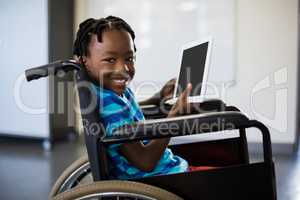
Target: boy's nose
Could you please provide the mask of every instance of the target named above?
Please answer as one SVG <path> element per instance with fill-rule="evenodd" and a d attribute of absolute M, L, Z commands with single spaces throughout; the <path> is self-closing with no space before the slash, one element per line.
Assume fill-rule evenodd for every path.
<path fill-rule="evenodd" d="M 124 71 L 128 72 L 129 70 L 129 68 L 125 62 L 119 62 L 118 64 L 117 62 L 116 69 L 116 70 L 120 71 Z"/>

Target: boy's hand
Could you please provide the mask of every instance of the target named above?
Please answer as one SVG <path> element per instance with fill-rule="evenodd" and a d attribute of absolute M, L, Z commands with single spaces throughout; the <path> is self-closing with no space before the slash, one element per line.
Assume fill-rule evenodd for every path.
<path fill-rule="evenodd" d="M 169 80 L 162 88 L 161 90 L 156 93 L 151 97 L 150 98 L 143 101 L 139 102 L 140 105 L 152 105 L 150 104 L 156 105 L 160 105 L 167 100 L 172 98 L 174 91 L 176 80 L 174 77 L 173 79 Z"/>
<path fill-rule="evenodd" d="M 160 96 L 160 101 L 164 101 L 163 102 L 167 100 L 172 98 L 174 93 L 175 86 L 176 80 L 174 77 L 173 79 L 169 80 L 162 88 L 159 92 Z"/>
<path fill-rule="evenodd" d="M 189 113 L 191 109 L 191 104 L 188 103 L 188 100 L 187 100 L 191 92 L 192 88 L 192 84 L 190 83 L 189 83 L 186 88 L 183 92 L 178 98 L 178 99 L 171 109 L 168 115 L 168 117 L 173 117 L 187 113 Z"/>

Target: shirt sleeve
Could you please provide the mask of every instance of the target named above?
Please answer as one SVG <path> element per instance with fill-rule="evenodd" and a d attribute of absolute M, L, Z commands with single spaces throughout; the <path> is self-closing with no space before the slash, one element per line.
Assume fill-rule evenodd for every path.
<path fill-rule="evenodd" d="M 127 89 L 124 94 L 125 94 L 124 99 L 111 93 L 100 96 L 102 104 L 102 105 L 99 109 L 100 118 L 104 126 L 106 136 L 111 136 L 114 134 L 114 130 L 122 126 L 126 125 L 130 125 L 134 123 L 143 119 L 143 116 L 136 102 L 133 94 L 131 90 Z M 113 146 L 118 146 L 122 144 L 117 144 L 119 145 L 115 145 Z"/>
<path fill-rule="evenodd" d="M 112 103 L 108 105 L 103 107 L 100 111 L 100 115 L 101 121 L 102 121 L 105 128 L 105 134 L 108 136 L 112 136 L 114 131 L 120 127 L 124 126 L 125 125 L 130 125 L 134 123 L 134 118 L 130 115 L 129 108 L 124 105 L 121 105 L 116 103 Z M 112 144 L 114 145 L 110 145 L 110 147 L 116 147 L 122 145 L 120 144 Z"/>

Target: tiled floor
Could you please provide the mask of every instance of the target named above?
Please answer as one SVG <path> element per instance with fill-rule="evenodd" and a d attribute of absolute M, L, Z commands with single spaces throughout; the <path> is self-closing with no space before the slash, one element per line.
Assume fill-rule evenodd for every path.
<path fill-rule="evenodd" d="M 51 187 L 56 179 L 64 169 L 80 156 L 83 154 L 82 142 L 77 140 L 69 142 L 57 143 L 51 152 L 44 151 L 41 142 L 24 140 L 0 139 L 0 200 L 22 200 L 20 199 L 40 200 L 47 199 Z"/>
<path fill-rule="evenodd" d="M 297 154 L 288 156 L 286 155 L 277 156 L 275 155 L 274 157 L 277 182 L 277 188 L 278 200 L 300 200 L 300 153 L 298 152 Z"/>
<path fill-rule="evenodd" d="M 43 150 L 40 142 L 33 142 L 35 141 L 9 139 L 5 138 L 0 138 L 0 200 L 18 200 L 22 199 L 39 200 L 47 199 L 51 186 L 63 170 L 66 167 L 84 153 L 85 149 L 82 143 L 82 139 L 71 141 L 57 143 L 51 152 L 48 152 Z M 276 171 L 278 200 L 300 200 L 300 153 L 293 155 L 275 155 L 274 158 L 276 167 Z"/>

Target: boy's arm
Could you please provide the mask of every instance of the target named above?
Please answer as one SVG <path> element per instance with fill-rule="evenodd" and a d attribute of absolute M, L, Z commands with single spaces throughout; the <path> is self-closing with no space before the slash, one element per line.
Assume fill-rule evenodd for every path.
<path fill-rule="evenodd" d="M 141 101 L 140 101 L 137 103 L 141 106 L 146 105 L 159 105 L 160 99 L 158 93 L 155 94 L 151 97 L 145 100 Z"/>
<path fill-rule="evenodd" d="M 141 142 L 136 142 L 123 144 L 120 148 L 120 153 L 124 155 L 128 161 L 141 170 L 149 172 L 153 170 L 157 164 L 164 152 L 171 138 L 164 138 L 162 139 L 158 139 L 152 140 L 147 144 L 145 145 Z M 177 101 L 169 113 L 168 117 L 174 117 L 180 114 L 185 113 L 189 109 L 189 105 L 187 102 L 187 98 L 191 90 L 191 84 L 189 84 L 185 91 L 181 94 Z"/>
<path fill-rule="evenodd" d="M 139 102 L 139 105 L 160 105 L 161 101 L 165 101 L 171 98 L 173 95 L 174 90 L 175 86 L 176 79 L 174 78 L 170 80 L 162 87 L 162 89 L 158 92 L 156 93 L 151 97 L 145 100 Z"/>
<path fill-rule="evenodd" d="M 163 154 L 165 150 L 168 145 L 170 139 L 169 138 L 165 138 L 163 139 L 159 139 L 153 140 L 146 145 L 145 145 L 141 142 L 127 143 L 122 145 L 120 149 L 121 154 L 123 154 L 129 162 L 133 164 L 134 166 L 143 171 L 149 172 L 153 170 L 157 164 Z"/>

